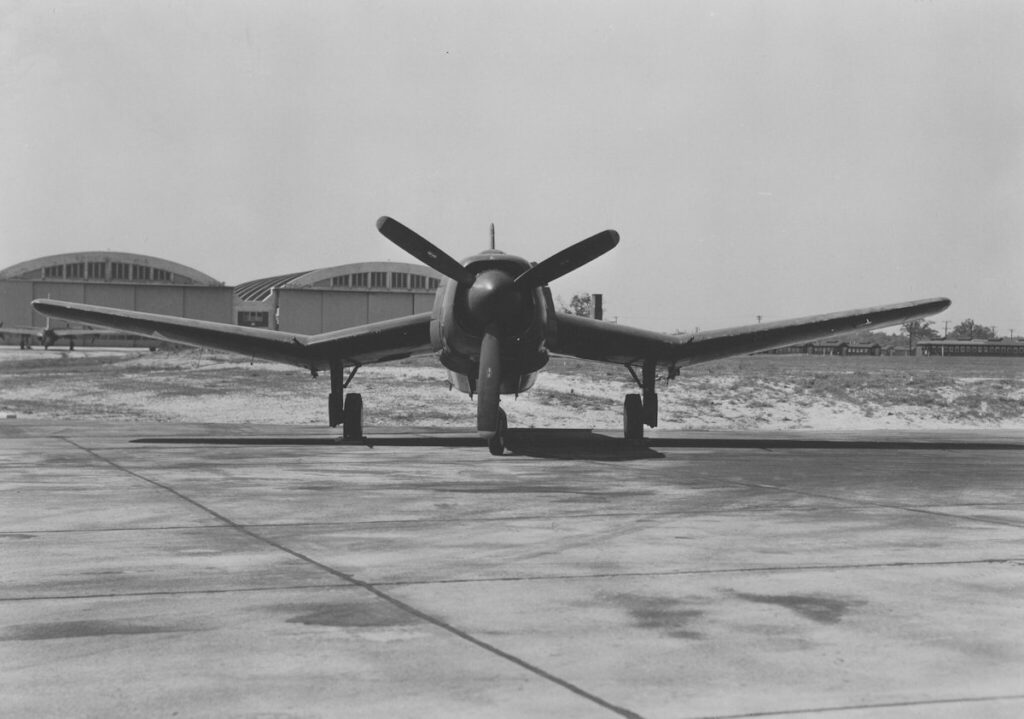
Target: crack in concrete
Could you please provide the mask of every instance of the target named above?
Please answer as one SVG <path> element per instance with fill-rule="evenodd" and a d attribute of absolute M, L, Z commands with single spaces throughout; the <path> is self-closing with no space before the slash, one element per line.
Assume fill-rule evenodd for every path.
<path fill-rule="evenodd" d="M 890 504 L 864 499 L 855 499 L 820 493 L 810 492 L 782 485 L 762 483 L 746 482 L 738 480 L 721 479 L 723 483 L 759 489 L 766 489 L 820 499 L 824 499 L 861 507 L 871 507 L 910 512 L 951 519 L 966 520 L 974 522 L 1024 529 L 1024 525 L 1019 522 L 963 515 L 896 504 Z"/>
<path fill-rule="evenodd" d="M 570 692 L 618 715 L 632 719 L 642 719 L 638 714 L 622 707 L 617 706 L 602 698 L 525 660 L 452 625 L 389 594 L 375 585 L 357 578 L 353 575 L 334 568 L 259 534 L 195 500 L 172 487 L 127 468 L 84 446 L 65 436 L 65 441 L 91 456 L 104 462 L 118 470 L 171 494 L 183 501 L 219 520 L 225 525 L 261 543 L 283 552 L 366 591 L 395 607 L 515 665 Z"/>
<path fill-rule="evenodd" d="M 923 707 L 928 706 L 1024 700 L 1024 693 L 1015 695 L 999 695 L 980 697 L 967 697 L 944 699 L 880 703 L 868 703 L 855 705 L 822 707 L 720 715 L 706 715 L 696 719 L 752 719 L 760 717 L 784 717 L 806 715 L 817 715 L 865 710 L 908 707 Z"/>

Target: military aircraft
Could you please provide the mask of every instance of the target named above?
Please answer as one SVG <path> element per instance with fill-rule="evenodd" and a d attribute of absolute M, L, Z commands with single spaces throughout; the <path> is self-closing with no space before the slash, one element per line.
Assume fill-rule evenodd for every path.
<path fill-rule="evenodd" d="M 20 337 L 20 349 L 30 349 L 33 342 L 41 343 L 45 350 L 59 342 L 66 339 L 69 344 L 69 349 L 74 351 L 76 339 L 117 336 L 126 334 L 122 331 L 99 330 L 90 328 L 66 328 L 56 329 L 52 327 L 51 319 L 47 318 L 45 327 L 4 327 L 0 321 L 0 337 L 11 335 Z"/>
<path fill-rule="evenodd" d="M 149 335 L 163 340 L 219 349 L 305 367 L 315 376 L 324 369 L 330 372 L 329 426 L 343 425 L 344 439 L 362 438 L 362 396 L 353 392 L 345 393 L 360 366 L 433 353 L 448 371 L 453 386 L 477 400 L 477 431 L 487 439 L 491 454 L 504 454 L 507 415 L 500 406 L 500 396 L 528 391 L 552 354 L 623 365 L 640 390 L 625 396 L 623 413 L 624 437 L 635 440 L 643 438 L 644 426 L 658 426 L 657 372 L 662 369 L 669 381 L 688 365 L 823 338 L 868 327 L 879 328 L 940 312 L 950 305 L 949 299 L 937 298 L 693 334 L 672 335 L 556 312 L 548 284 L 611 250 L 619 241 L 618 233 L 609 229 L 581 241 L 536 264 L 493 248 L 493 234 L 491 248 L 459 262 L 397 220 L 382 216 L 377 229 L 392 242 L 448 279 L 439 286 L 431 312 L 311 335 L 50 300 L 34 300 L 33 307 L 46 315 Z"/>

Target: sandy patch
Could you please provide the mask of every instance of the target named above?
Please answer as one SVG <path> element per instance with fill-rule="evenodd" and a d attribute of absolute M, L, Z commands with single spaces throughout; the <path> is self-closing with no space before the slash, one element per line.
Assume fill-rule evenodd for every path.
<path fill-rule="evenodd" d="M 975 427 L 1024 428 L 1024 376 L 1019 363 L 990 364 L 979 371 L 972 365 L 895 363 L 876 358 L 808 363 L 785 358 L 750 358 L 697 367 L 669 383 L 659 382 L 660 429 L 934 429 Z M 135 350 L 17 351 L 0 351 L 0 409 L 5 414 L 61 419 L 91 417 L 106 419 L 190 422 L 325 424 L 328 378 L 313 379 L 302 369 L 206 351 L 140 352 Z M 619 428 L 624 394 L 638 390 L 623 368 L 559 360 L 541 375 L 535 388 L 519 397 L 505 397 L 502 402 L 514 427 Z M 475 401 L 449 388 L 446 372 L 427 357 L 410 362 L 360 368 L 351 388 L 364 394 L 366 425 L 472 426 L 475 421 Z"/>

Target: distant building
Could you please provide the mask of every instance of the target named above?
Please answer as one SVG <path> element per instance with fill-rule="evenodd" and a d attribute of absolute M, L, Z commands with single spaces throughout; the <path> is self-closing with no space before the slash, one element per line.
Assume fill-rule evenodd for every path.
<path fill-rule="evenodd" d="M 860 355 L 869 356 L 890 356 L 898 353 L 893 345 L 882 345 L 878 343 L 858 343 L 844 342 L 840 340 L 825 340 L 827 341 L 814 342 L 792 345 L 765 351 L 758 354 L 798 354 L 819 355 L 856 356 Z"/>
<path fill-rule="evenodd" d="M 349 264 L 264 278 L 240 284 L 234 289 L 236 322 L 243 325 L 266 327 L 307 334 L 312 334 L 429 311 L 442 278 L 440 274 L 421 265 L 395 262 L 368 262 Z"/>
<path fill-rule="evenodd" d="M 916 354 L 922 356 L 952 356 L 1024 357 L 1024 342 L 1021 338 L 1005 339 L 997 340 L 961 340 L 957 339 L 937 340 L 923 340 L 916 342 L 916 351 L 912 352 L 905 347 L 897 347 L 890 345 L 859 343 L 847 343 L 840 340 L 833 340 L 793 345 L 766 351 L 761 354 L 798 354 L 846 356 L 855 355 L 884 356 Z"/>
<path fill-rule="evenodd" d="M 917 346 L 918 354 L 925 356 L 952 356 L 1024 357 L 1024 342 L 1019 338 L 988 340 L 981 339 L 969 340 L 951 339 L 918 341 Z"/>
<path fill-rule="evenodd" d="M 435 293 L 443 278 L 436 271 L 417 264 L 390 262 L 355 263 L 252 280 L 232 288 L 193 268 L 161 258 L 130 253 L 101 251 L 52 255 L 20 263 L 0 271 L 0 321 L 10 327 L 45 326 L 45 318 L 30 309 L 32 299 L 47 298 L 251 326 L 276 328 L 308 335 L 431 310 Z M 113 344 L 134 344 L 145 343 L 127 336 Z M 66 322 L 54 322 L 56 328 L 68 326 Z"/>
<path fill-rule="evenodd" d="M 215 279 L 193 268 L 157 257 L 123 252 L 88 251 L 42 257 L 14 265 L 0 271 L 0 319 L 6 326 L 45 327 L 45 318 L 32 310 L 30 304 L 33 299 L 46 298 L 225 322 L 231 322 L 233 297 L 231 290 Z M 54 321 L 53 326 L 59 328 L 69 326 L 65 321 Z"/>

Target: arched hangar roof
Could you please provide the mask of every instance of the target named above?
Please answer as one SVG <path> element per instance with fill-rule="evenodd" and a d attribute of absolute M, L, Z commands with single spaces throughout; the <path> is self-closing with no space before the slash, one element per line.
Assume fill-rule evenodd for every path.
<path fill-rule="evenodd" d="M 267 301 L 276 288 L 314 288 L 389 292 L 432 291 L 443 278 L 439 273 L 421 264 L 384 261 L 353 263 L 300 272 L 286 274 L 249 281 L 237 285 L 234 290 L 236 297 L 244 301 Z"/>
<path fill-rule="evenodd" d="M 106 251 L 85 251 L 45 256 L 19 263 L 0 271 L 0 279 L 112 282 L 148 282 L 211 286 L 223 286 L 222 282 L 194 268 L 162 258 L 134 253 Z"/>

